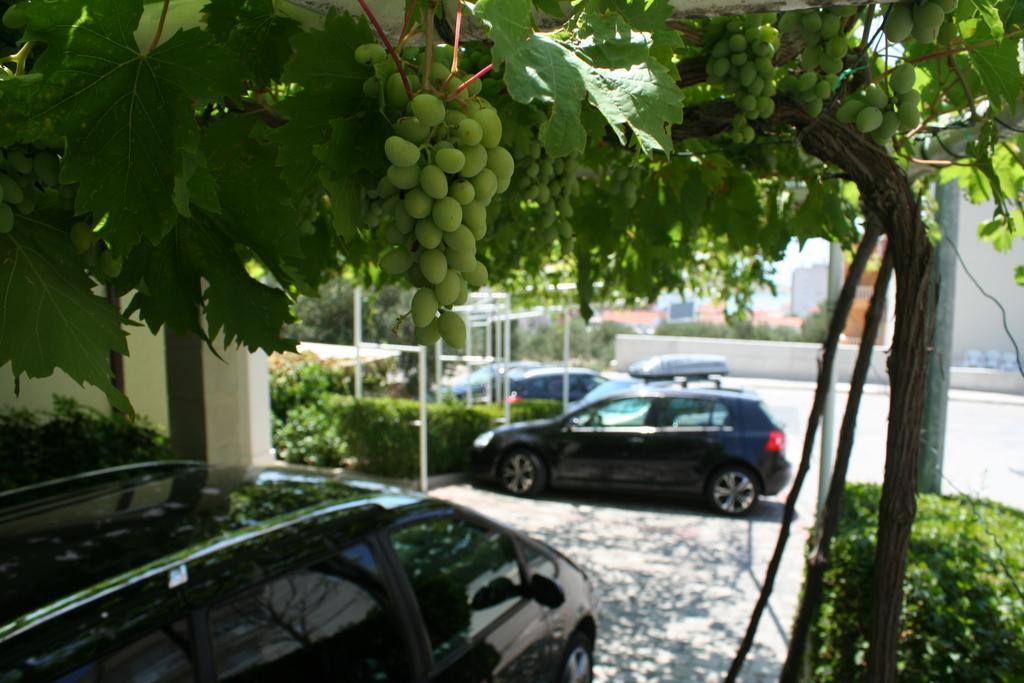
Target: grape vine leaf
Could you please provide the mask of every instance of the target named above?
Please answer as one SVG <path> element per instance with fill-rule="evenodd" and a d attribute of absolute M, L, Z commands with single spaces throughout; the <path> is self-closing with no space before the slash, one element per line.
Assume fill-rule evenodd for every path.
<path fill-rule="evenodd" d="M 522 0 L 479 0 L 474 9 L 475 16 L 484 23 L 493 42 L 492 56 L 495 61 L 505 61 L 505 81 L 512 99 L 524 103 L 536 101 L 552 104 L 550 118 L 542 125 L 540 135 L 546 149 L 554 156 L 562 156 L 585 147 L 586 134 L 580 120 L 582 100 L 587 97 L 602 114 L 621 141 L 625 142 L 627 126 L 633 131 L 643 152 L 672 151 L 670 125 L 682 121 L 682 95 L 667 67 L 650 54 L 650 34 L 631 30 L 619 15 L 588 15 L 578 26 L 579 34 L 574 41 L 562 41 L 551 35 L 534 33 L 530 24 L 530 2 Z M 591 49 L 600 59 L 597 65 L 585 49 Z M 643 60 L 637 59 L 640 49 L 646 54 Z"/>
<path fill-rule="evenodd" d="M 203 9 L 208 30 L 221 42 L 225 44 L 238 55 L 239 62 L 247 68 L 255 82 L 264 84 L 280 80 L 283 66 L 292 54 L 291 38 L 301 31 L 298 22 L 275 12 L 274 2 L 270 0 L 211 0 Z"/>
<path fill-rule="evenodd" d="M 971 61 L 989 96 L 994 107 L 1015 105 L 1021 94 L 1023 76 L 1018 55 L 1018 40 L 1002 40 L 974 50 L 969 53 Z M 987 25 L 979 28 L 974 37 L 981 42 L 993 38 Z"/>
<path fill-rule="evenodd" d="M 94 0 L 86 6 L 73 0 L 25 4 L 29 24 L 25 36 L 48 45 L 36 61 L 29 76 L 0 82 L 0 105 L 6 113 L 0 123 L 0 145 L 66 136 L 67 142 L 61 181 L 78 184 L 76 211 L 107 217 L 103 235 L 117 253 L 125 253 L 144 236 L 155 242 L 173 226 L 178 211 L 174 199 L 175 177 L 182 172 L 182 156 L 194 152 L 199 140 L 192 102 L 208 102 L 239 89 L 243 72 L 229 50 L 216 44 L 210 34 L 197 28 L 180 31 L 149 54 L 139 51 L 133 34 L 142 12 L 142 0 Z"/>
<path fill-rule="evenodd" d="M 80 384 L 89 383 L 103 391 L 113 406 L 129 414 L 132 410 L 127 398 L 113 386 L 109 352 L 127 353 L 126 335 L 121 326 L 124 320 L 110 303 L 92 292 L 93 282 L 84 274 L 62 223 L 67 216 L 39 209 L 32 215 L 17 215 L 13 232 L 0 237 L 0 299 L 3 303 L 0 319 L 0 366 L 10 362 L 13 376 L 46 377 L 59 367 Z"/>
<path fill-rule="evenodd" d="M 141 261 L 142 277 L 135 294 L 125 312 L 127 317 L 138 311 L 141 318 L 154 334 L 165 325 L 179 334 L 192 333 L 209 343 L 208 337 L 200 322 L 199 312 L 202 302 L 201 275 L 189 256 L 187 246 L 181 243 L 179 232 L 174 228 L 157 245 L 144 243 L 133 254 L 133 259 L 137 258 Z"/>

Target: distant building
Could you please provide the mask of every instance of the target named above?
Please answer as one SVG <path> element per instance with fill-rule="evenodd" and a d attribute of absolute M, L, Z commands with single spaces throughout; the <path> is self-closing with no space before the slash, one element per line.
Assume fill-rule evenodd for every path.
<path fill-rule="evenodd" d="M 802 318 L 817 310 L 827 298 L 828 290 L 828 266 L 823 264 L 806 267 L 801 267 L 794 270 L 792 278 L 791 300 L 790 311 L 792 315 Z"/>
<path fill-rule="evenodd" d="M 665 312 L 652 308 L 640 309 L 617 310 L 607 309 L 600 312 L 595 318 L 595 322 L 616 322 L 630 326 L 638 333 L 645 334 L 652 334 L 659 324 L 665 320 Z"/>
<path fill-rule="evenodd" d="M 696 320 L 696 306 L 694 302 L 690 301 L 684 301 L 679 303 L 674 303 L 669 306 L 667 310 L 666 322 L 686 322 Z"/>

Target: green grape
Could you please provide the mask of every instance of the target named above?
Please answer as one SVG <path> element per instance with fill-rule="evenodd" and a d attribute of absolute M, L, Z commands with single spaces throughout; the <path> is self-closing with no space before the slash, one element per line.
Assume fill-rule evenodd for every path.
<path fill-rule="evenodd" d="M 484 168 L 476 176 L 470 179 L 475 191 L 476 198 L 485 204 L 489 203 L 497 191 L 498 181 L 494 172 L 488 168 Z M 542 188 L 549 192 L 548 187 Z"/>
<path fill-rule="evenodd" d="M 916 78 L 915 67 L 910 64 L 903 64 L 893 69 L 890 75 L 890 85 L 894 93 L 901 95 L 913 90 Z"/>
<path fill-rule="evenodd" d="M 409 105 L 412 112 L 425 126 L 432 127 L 439 125 L 446 120 L 446 111 L 444 103 L 437 96 L 427 93 L 422 93 L 415 96 Z"/>
<path fill-rule="evenodd" d="M 915 6 L 912 11 L 913 23 L 912 36 L 921 43 L 934 43 L 945 17 L 945 14 L 940 6 L 933 2 L 927 1 Z"/>
<path fill-rule="evenodd" d="M 24 190 L 24 196 L 21 202 L 17 203 L 16 207 L 20 213 L 27 215 L 32 213 L 35 209 L 40 196 L 40 194 L 33 186 L 29 185 Z"/>
<path fill-rule="evenodd" d="M 386 273 L 390 275 L 399 275 L 405 273 L 413 265 L 413 256 L 408 250 L 401 247 L 395 247 L 387 252 L 380 262 L 381 269 Z"/>
<path fill-rule="evenodd" d="M 894 43 L 902 42 L 911 36 L 914 26 L 914 20 L 911 7 L 905 4 L 894 4 L 886 18 L 883 30 L 888 41 Z"/>
<path fill-rule="evenodd" d="M 91 227 L 86 223 L 79 221 L 72 226 L 70 232 L 70 238 L 76 253 L 83 254 L 94 244 L 96 236 L 94 234 Z"/>
<path fill-rule="evenodd" d="M 54 186 L 58 185 L 59 179 L 59 158 L 54 152 L 37 152 L 32 159 L 33 173 L 42 185 L 49 186 Z"/>
<path fill-rule="evenodd" d="M 857 129 L 862 133 L 869 133 L 877 129 L 882 123 L 883 119 L 883 115 L 879 108 L 869 105 L 861 110 L 856 117 L 855 121 Z"/>
<path fill-rule="evenodd" d="M 444 120 L 445 124 L 450 128 L 456 128 L 461 121 L 466 118 L 464 114 L 456 109 L 449 109 L 446 114 Z"/>
<path fill-rule="evenodd" d="M 480 144 L 483 137 L 483 130 L 481 126 L 475 119 L 467 118 L 460 122 L 457 129 L 457 135 L 460 145 L 464 147 L 472 147 Z M 486 152 L 484 152 L 484 157 L 486 160 Z"/>
<path fill-rule="evenodd" d="M 362 90 L 365 97 L 372 99 L 378 99 L 380 92 L 380 87 L 378 79 L 375 77 L 370 77 L 365 80 L 362 85 Z"/>
<path fill-rule="evenodd" d="M 467 283 L 463 280 L 460 286 L 460 291 L 458 296 L 453 305 L 460 306 L 466 304 L 469 298 L 469 294 L 468 287 Z"/>
<path fill-rule="evenodd" d="M 425 125 L 416 117 L 404 117 L 397 120 L 394 126 L 397 133 L 406 140 L 415 145 L 422 144 L 428 140 L 431 132 L 429 128 Z"/>
<path fill-rule="evenodd" d="M 400 167 L 411 167 L 418 163 L 420 156 L 420 152 L 417 146 L 397 135 L 394 135 L 387 138 L 384 148 L 386 156 L 392 165 Z"/>
<path fill-rule="evenodd" d="M 502 135 L 502 124 L 497 112 L 492 109 L 483 109 L 473 116 L 473 120 L 480 126 L 482 133 L 481 144 L 487 149 L 495 149 L 500 143 Z"/>
<path fill-rule="evenodd" d="M 416 187 L 406 193 L 403 200 L 405 209 L 409 216 L 415 219 L 421 219 L 431 215 L 432 208 L 434 203 L 420 188 Z"/>
<path fill-rule="evenodd" d="M 11 167 L 19 173 L 26 175 L 32 173 L 33 169 L 33 162 L 31 158 L 27 156 L 20 149 L 12 149 L 7 151 L 7 160 Z"/>
<path fill-rule="evenodd" d="M 486 218 L 486 210 L 481 202 L 475 201 L 465 206 L 463 219 L 464 223 L 470 230 L 478 240 L 483 239 L 487 229 Z"/>
<path fill-rule="evenodd" d="M 464 274 L 474 268 L 476 263 L 475 252 L 465 251 L 461 251 L 454 249 L 449 249 L 446 253 L 447 265 L 451 268 Z"/>
<path fill-rule="evenodd" d="M 878 144 L 883 145 L 895 134 L 899 127 L 899 116 L 893 111 L 885 111 L 882 115 L 882 121 L 878 127 L 872 132 L 872 137 Z"/>
<path fill-rule="evenodd" d="M 436 343 L 440 338 L 440 333 L 436 321 L 432 321 L 424 327 L 415 327 L 414 335 L 416 343 L 425 346 L 430 346 Z"/>
<path fill-rule="evenodd" d="M 441 306 L 450 306 L 456 301 L 463 285 L 463 280 L 459 273 L 454 270 L 448 270 L 443 281 L 434 287 L 435 294 L 438 301 Z"/>
<path fill-rule="evenodd" d="M 951 21 L 947 21 L 942 24 L 936 39 L 937 44 L 948 45 L 959 35 L 959 29 L 956 23 Z"/>
<path fill-rule="evenodd" d="M 5 201 L 10 204 L 19 204 L 24 198 L 24 193 L 20 185 L 6 174 L 0 173 L 0 190 Z"/>
<path fill-rule="evenodd" d="M 386 224 L 384 231 L 384 237 L 388 244 L 399 246 L 405 246 L 408 239 L 408 234 L 403 232 L 394 222 Z"/>
<path fill-rule="evenodd" d="M 431 215 L 435 224 L 443 231 L 448 232 L 456 230 L 462 222 L 463 214 L 462 205 L 455 199 L 451 197 L 446 197 L 435 202 L 432 209 Z"/>
<path fill-rule="evenodd" d="M 450 232 L 444 234 L 444 241 L 446 245 L 452 249 L 459 251 L 471 251 L 475 253 L 475 248 L 476 240 L 467 226 L 461 226 L 454 231 Z"/>
<path fill-rule="evenodd" d="M 420 269 L 424 277 L 430 284 L 435 285 L 440 283 L 444 278 L 448 270 L 448 264 L 444 253 L 437 249 L 427 249 L 422 251 L 419 261 Z"/>
<path fill-rule="evenodd" d="M 465 344 L 466 332 L 466 327 L 462 317 L 451 311 L 442 311 L 437 324 L 440 335 L 446 344 L 459 349 L 463 348 Z"/>
<path fill-rule="evenodd" d="M 416 327 L 424 327 L 434 320 L 438 312 L 439 304 L 433 290 L 427 287 L 424 287 L 417 290 L 412 299 L 411 306 L 411 312 L 414 323 Z"/>
<path fill-rule="evenodd" d="M 23 29 L 27 26 L 28 18 L 23 5 L 19 4 L 10 6 L 4 13 L 2 18 L 2 22 L 5 27 L 14 30 L 19 30 Z"/>
<path fill-rule="evenodd" d="M 367 43 L 357 47 L 354 52 L 354 56 L 357 62 L 364 65 L 372 65 L 387 59 L 388 55 L 384 47 L 375 43 Z"/>
<path fill-rule="evenodd" d="M 435 154 L 435 162 L 438 167 L 446 173 L 451 174 L 457 174 L 464 168 L 466 161 L 465 155 L 461 150 L 454 148 L 444 148 L 438 150 Z"/>
<path fill-rule="evenodd" d="M 860 100 L 851 98 L 845 101 L 841 107 L 837 111 L 836 116 L 839 121 L 843 123 L 853 123 L 861 110 L 865 108 L 866 104 Z"/>
<path fill-rule="evenodd" d="M 476 287 L 485 287 L 488 281 L 488 272 L 484 264 L 478 261 L 470 272 L 465 274 L 465 279 L 467 283 Z"/>
<path fill-rule="evenodd" d="M 449 195 L 457 200 L 463 207 L 463 211 L 465 215 L 465 207 L 473 201 L 475 197 L 475 190 L 471 182 L 465 179 L 458 179 L 451 184 L 450 188 Z"/>
<path fill-rule="evenodd" d="M 900 107 L 897 113 L 899 118 L 899 127 L 904 130 L 909 130 L 914 128 L 920 124 L 920 114 L 916 106 L 905 107 L 901 106 Z"/>
<path fill-rule="evenodd" d="M 410 190 L 420 185 L 421 170 L 419 166 L 410 166 L 402 167 L 393 165 L 388 168 L 386 175 L 387 180 L 395 187 L 402 190 Z"/>
<path fill-rule="evenodd" d="M 385 100 L 388 106 L 393 109 L 400 110 L 404 109 L 410 100 L 406 91 L 404 82 L 400 74 L 396 72 L 390 75 L 385 82 Z"/>
<path fill-rule="evenodd" d="M 406 279 L 412 286 L 417 288 L 424 287 L 429 287 L 430 283 L 425 279 L 418 267 L 411 267 L 405 274 Z"/>
<path fill-rule="evenodd" d="M 877 84 L 869 84 L 864 90 L 864 99 L 870 106 L 881 109 L 887 106 L 889 98 L 884 88 Z"/>
<path fill-rule="evenodd" d="M 407 234 L 413 231 L 415 224 L 415 220 L 407 211 L 403 203 L 396 203 L 394 211 L 394 223 L 401 232 Z"/>
<path fill-rule="evenodd" d="M 422 168 L 419 174 L 419 182 L 420 186 L 427 195 L 434 199 L 438 200 L 447 197 L 449 189 L 447 179 L 444 172 L 436 165 L 431 164 Z"/>
<path fill-rule="evenodd" d="M 471 178 L 478 174 L 486 166 L 488 159 L 487 150 L 481 145 L 468 146 L 462 150 L 466 157 L 466 161 L 460 175 L 466 178 Z"/>
<path fill-rule="evenodd" d="M 415 229 L 416 240 L 425 248 L 430 249 L 434 249 L 440 245 L 444 234 L 429 218 L 418 220 Z"/>
<path fill-rule="evenodd" d="M 0 234 L 7 234 L 13 229 L 14 221 L 14 216 L 13 212 L 8 204 L 0 202 Z"/>
<path fill-rule="evenodd" d="M 111 251 L 107 250 L 100 253 L 98 259 L 98 268 L 103 275 L 108 278 L 115 278 L 122 272 L 123 263 L 121 257 L 115 257 Z"/>

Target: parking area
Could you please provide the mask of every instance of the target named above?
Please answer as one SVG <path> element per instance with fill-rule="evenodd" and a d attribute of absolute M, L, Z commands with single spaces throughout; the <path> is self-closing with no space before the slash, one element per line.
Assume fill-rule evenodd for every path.
<path fill-rule="evenodd" d="M 586 570 L 597 583 L 601 604 L 595 678 L 603 682 L 710 681 L 722 680 L 743 634 L 778 533 L 783 501 L 775 496 L 764 501 L 750 516 L 738 519 L 714 515 L 699 504 L 619 495 L 548 492 L 537 499 L 523 499 L 466 484 L 437 489 L 431 494 L 470 507 L 553 545 Z M 800 551 L 806 537 L 806 518 L 798 518 L 776 589 L 741 679 L 745 681 L 777 681 L 786 650 L 787 633 L 796 604 L 802 570 Z"/>

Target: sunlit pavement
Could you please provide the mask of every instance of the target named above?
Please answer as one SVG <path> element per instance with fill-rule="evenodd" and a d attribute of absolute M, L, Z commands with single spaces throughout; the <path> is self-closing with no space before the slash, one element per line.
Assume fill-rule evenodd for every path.
<path fill-rule="evenodd" d="M 465 505 L 552 544 L 584 568 L 597 584 L 601 605 L 595 673 L 597 681 L 714 681 L 722 678 L 741 639 L 777 537 L 783 504 L 775 498 L 766 500 L 748 518 L 734 519 L 714 515 L 699 504 L 632 496 L 550 492 L 537 499 L 520 499 L 491 490 L 462 485 L 436 489 L 432 494 Z M 742 677 L 746 681 L 776 681 L 786 650 L 786 634 L 796 603 L 801 573 L 800 546 L 804 544 L 806 526 L 802 517 L 795 526 L 780 578 Z"/>
<path fill-rule="evenodd" d="M 537 499 L 520 499 L 491 490 L 462 485 L 437 489 L 433 494 L 470 507 L 546 541 L 570 556 L 595 579 L 602 602 L 595 672 L 597 681 L 721 681 L 742 636 L 778 535 L 784 495 L 768 499 L 748 518 L 730 519 L 714 515 L 698 503 L 659 498 L 551 491 Z M 1024 508 L 1024 447 L 1024 397 L 953 391 L 949 402 L 944 492 L 968 492 Z M 815 507 L 818 473 L 816 457 L 798 505 L 798 513 L 775 590 L 740 680 L 773 681 L 778 678 L 802 580 L 802 551 Z M 882 481 L 888 402 L 887 387 L 869 384 L 862 402 L 849 480 Z M 814 388 L 812 383 L 730 379 L 727 384 L 748 386 L 760 393 L 776 416 L 786 424 L 789 459 L 798 459 Z M 835 429 L 839 427 L 846 399 L 845 386 L 839 386 Z"/>

